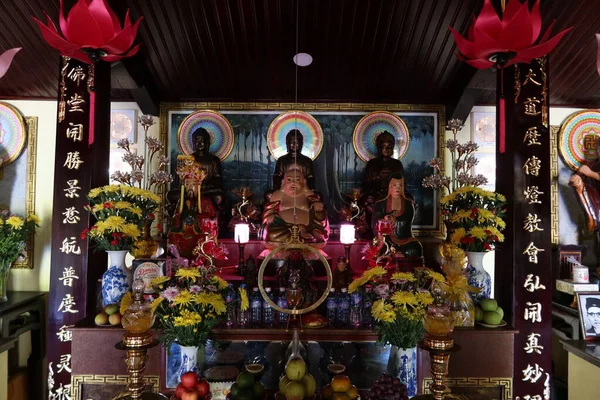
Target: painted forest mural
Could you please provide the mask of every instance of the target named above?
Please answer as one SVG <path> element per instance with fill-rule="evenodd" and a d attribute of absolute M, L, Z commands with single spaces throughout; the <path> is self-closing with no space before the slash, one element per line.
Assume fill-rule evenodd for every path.
<path fill-rule="evenodd" d="M 315 177 L 315 189 L 322 194 L 332 226 L 340 223 L 338 213 L 342 206 L 348 202 L 347 196 L 351 190 L 362 186 L 365 164 L 357 155 L 352 142 L 353 132 L 358 121 L 369 112 L 309 112 L 322 126 L 324 137 L 323 149 L 314 161 Z M 251 187 L 254 205 L 263 205 L 263 194 L 271 188 L 276 159 L 269 153 L 266 139 L 269 125 L 282 111 L 240 111 L 218 110 L 231 124 L 235 133 L 233 149 L 230 154 L 222 163 L 224 177 L 223 181 L 229 207 L 239 201 L 233 191 L 244 186 Z M 415 221 L 415 228 L 426 229 L 437 229 L 438 225 L 436 197 L 432 189 L 422 188 L 422 178 L 433 173 L 428 161 L 439 155 L 438 142 L 439 115 L 434 112 L 395 112 L 408 126 L 410 137 L 410 144 L 407 152 L 401 160 L 404 166 L 407 189 L 415 198 L 418 206 Z M 177 143 L 177 131 L 182 122 L 193 110 L 179 110 L 168 113 L 168 147 L 171 160 L 175 160 L 180 153 Z M 171 171 L 175 179 L 171 187 L 179 187 L 175 172 L 175 163 L 171 161 Z"/>

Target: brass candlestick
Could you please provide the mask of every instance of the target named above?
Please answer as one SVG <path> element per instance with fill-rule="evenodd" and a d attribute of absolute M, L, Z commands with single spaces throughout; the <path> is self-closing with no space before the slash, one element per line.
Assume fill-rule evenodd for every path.
<path fill-rule="evenodd" d="M 452 353 L 460 350 L 460 346 L 454 343 L 453 339 L 447 336 L 437 336 L 426 334 L 424 341 L 419 344 L 419 347 L 429 352 L 430 358 L 430 371 L 432 375 L 433 383 L 428 387 L 432 394 L 424 394 L 413 397 L 412 400 L 428 400 L 432 399 L 437 400 L 448 399 L 453 398 L 448 387 L 445 385 L 444 381 L 448 374 L 449 358 Z"/>
<path fill-rule="evenodd" d="M 115 345 L 117 349 L 126 351 L 125 361 L 129 375 L 129 380 L 126 391 L 118 394 L 112 400 L 130 399 L 135 400 L 139 399 L 146 400 L 169 399 L 160 393 L 147 392 L 143 392 L 145 386 L 143 375 L 148 359 L 147 350 L 158 345 L 158 341 L 154 339 L 154 333 L 150 329 L 154 321 L 154 316 L 150 304 L 145 302 L 143 298 L 144 284 L 142 280 L 137 280 L 132 284 L 133 297 L 133 301 L 129 306 L 122 318 L 122 324 L 126 331 L 123 336 L 123 340 Z"/>

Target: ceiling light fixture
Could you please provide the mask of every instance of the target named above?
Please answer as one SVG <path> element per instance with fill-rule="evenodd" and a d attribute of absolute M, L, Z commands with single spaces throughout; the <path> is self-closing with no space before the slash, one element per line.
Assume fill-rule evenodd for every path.
<path fill-rule="evenodd" d="M 297 53 L 293 58 L 294 63 L 298 66 L 302 67 L 306 67 L 312 63 L 313 59 L 311 55 L 307 53 Z"/>

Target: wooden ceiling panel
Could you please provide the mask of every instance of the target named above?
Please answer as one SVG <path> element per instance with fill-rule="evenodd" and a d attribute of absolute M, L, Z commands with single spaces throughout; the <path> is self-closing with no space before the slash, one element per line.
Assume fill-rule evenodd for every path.
<path fill-rule="evenodd" d="M 483 0 L 137 0 L 107 0 L 122 19 L 128 7 L 134 20 L 144 15 L 138 37 L 142 45 L 138 59 L 126 62 L 129 72 L 141 69 L 145 71 L 127 80 L 123 68 L 119 69 L 120 76 L 113 79 L 113 99 L 129 99 L 128 90 L 132 83 L 156 87 L 157 101 L 182 101 L 205 100 L 238 101 L 264 100 L 273 101 L 327 101 L 449 103 L 459 98 L 477 71 L 454 57 L 456 48 L 448 27 L 452 26 L 465 34 L 473 16 L 479 12 Z M 571 0 L 568 5 L 558 0 L 540 0 L 545 29 L 556 18 L 555 33 L 569 26 L 576 26 L 560 43 L 550 57 L 550 103 L 580 106 L 600 106 L 600 79 L 596 70 L 596 44 L 594 34 L 600 30 L 600 2 L 596 0 Z M 58 0 L 4 0 L 0 4 L 0 49 L 23 46 L 10 71 L 0 82 L 0 97 L 56 98 L 58 82 L 58 53 L 44 42 L 31 16 L 43 19 L 45 9 L 54 21 L 58 21 Z M 291 59 L 297 51 L 313 55 L 313 65 L 297 69 Z M 495 93 L 492 81 L 490 87 L 482 88 L 478 103 L 494 103 Z M 77 0 L 65 0 L 65 8 L 69 9 Z"/>

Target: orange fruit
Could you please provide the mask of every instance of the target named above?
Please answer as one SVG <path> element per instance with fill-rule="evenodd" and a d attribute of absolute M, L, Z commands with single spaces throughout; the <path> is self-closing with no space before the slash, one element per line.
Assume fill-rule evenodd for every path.
<path fill-rule="evenodd" d="M 331 400 L 333 394 L 333 390 L 330 384 L 326 384 L 321 390 L 321 394 L 323 398 L 327 400 Z"/>
<path fill-rule="evenodd" d="M 356 400 L 358 397 L 358 393 L 357 389 L 355 385 L 352 385 L 348 391 L 347 392 L 348 397 L 352 400 Z"/>
<path fill-rule="evenodd" d="M 344 375 L 336 375 L 332 378 L 331 382 L 331 386 L 334 392 L 346 393 L 351 387 L 351 382 L 348 376 Z"/>
<path fill-rule="evenodd" d="M 331 400 L 350 400 L 350 398 L 347 393 L 344 393 L 334 392 Z"/>

